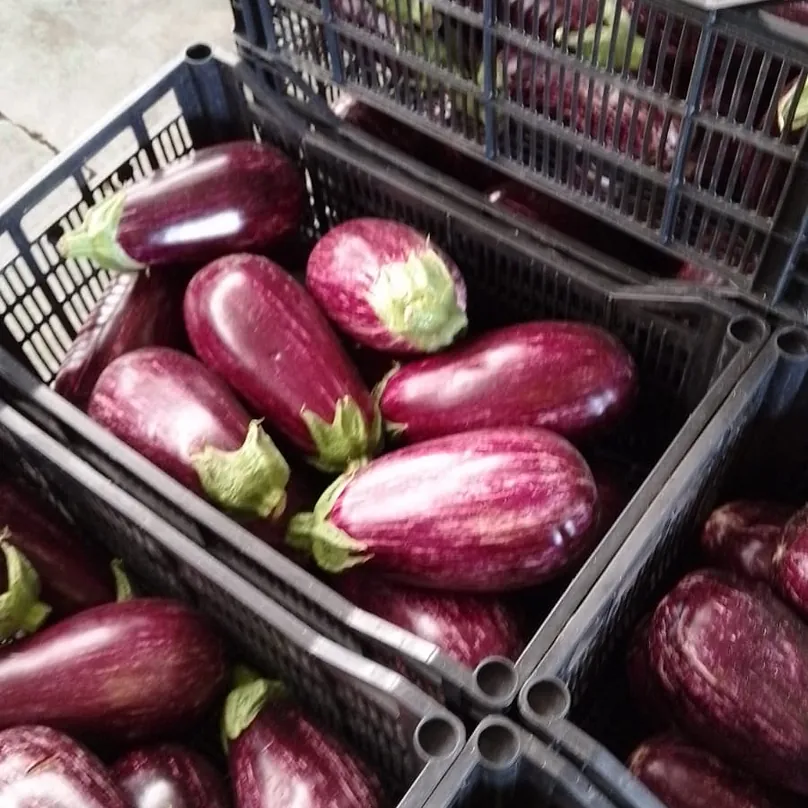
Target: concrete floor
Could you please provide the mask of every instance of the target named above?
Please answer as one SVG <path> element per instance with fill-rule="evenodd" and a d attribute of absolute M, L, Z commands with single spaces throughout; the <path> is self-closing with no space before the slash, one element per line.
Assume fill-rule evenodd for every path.
<path fill-rule="evenodd" d="M 0 63 L 0 200 L 65 147 L 165 63 L 191 43 L 203 41 L 230 49 L 232 20 L 229 0 L 26 0 L 0 2 L 0 29 L 3 39 L 3 57 Z"/>

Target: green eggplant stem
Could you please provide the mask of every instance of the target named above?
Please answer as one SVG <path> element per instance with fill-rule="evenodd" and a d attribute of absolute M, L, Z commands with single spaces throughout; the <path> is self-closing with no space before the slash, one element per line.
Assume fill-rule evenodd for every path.
<path fill-rule="evenodd" d="M 0 639 L 7 640 L 23 634 L 32 634 L 45 622 L 51 611 L 51 607 L 40 601 L 40 581 L 35 569 L 22 552 L 11 543 L 13 536 L 8 530 L 4 530 L 0 536 L 0 546 L 5 557 L 7 581 L 7 589 L 0 597 Z"/>
<path fill-rule="evenodd" d="M 237 739 L 253 722 L 269 702 L 287 697 L 288 691 L 281 681 L 262 678 L 250 671 L 240 667 L 234 678 L 237 682 L 226 698 L 222 715 L 221 726 L 222 743 L 226 752 L 230 742 Z"/>

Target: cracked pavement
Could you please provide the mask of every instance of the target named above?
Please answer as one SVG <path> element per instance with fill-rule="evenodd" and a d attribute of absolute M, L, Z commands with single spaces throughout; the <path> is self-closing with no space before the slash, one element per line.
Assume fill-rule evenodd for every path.
<path fill-rule="evenodd" d="M 3 159 L 0 174 L 0 201 L 39 170 L 60 150 L 66 148 L 186 46 L 200 40 L 231 49 L 232 17 L 229 0 L 141 0 L 136 5 L 127 0 L 27 0 L 0 4 L 0 29 L 3 33 L 3 59 L 0 63 L 0 153 Z"/>

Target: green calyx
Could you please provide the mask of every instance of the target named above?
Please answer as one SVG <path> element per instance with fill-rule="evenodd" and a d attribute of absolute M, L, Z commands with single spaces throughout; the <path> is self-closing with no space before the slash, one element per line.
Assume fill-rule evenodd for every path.
<path fill-rule="evenodd" d="M 373 421 L 369 426 L 361 409 L 348 395 L 337 401 L 333 420 L 330 424 L 312 411 L 304 409 L 301 414 L 316 448 L 316 454 L 309 460 L 315 467 L 326 472 L 341 472 L 354 462 L 361 462 L 374 455 L 380 446 L 382 433 L 381 416 L 375 403 Z"/>
<path fill-rule="evenodd" d="M 372 392 L 372 396 L 378 407 L 381 408 L 381 401 L 385 388 L 394 375 L 399 371 L 401 367 L 399 363 L 395 363 L 391 368 L 374 387 Z M 406 424 L 389 421 L 384 421 L 384 433 L 394 439 L 399 438 L 406 430 Z"/>
<path fill-rule="evenodd" d="M 467 316 L 458 303 L 455 282 L 446 264 L 436 252 L 430 248 L 428 240 L 425 249 L 419 253 L 413 251 L 405 262 L 388 264 L 382 267 L 368 294 L 368 302 L 382 323 L 392 332 L 420 351 L 430 353 L 450 345 L 458 335 L 468 327 Z"/>
<path fill-rule="evenodd" d="M 117 240 L 118 227 L 122 214 L 125 201 L 125 191 L 119 191 L 113 195 L 99 202 L 89 209 L 80 226 L 75 230 L 64 234 L 57 243 L 57 249 L 64 258 L 85 258 L 91 260 L 101 267 L 116 271 L 141 271 L 147 267 L 133 259 L 123 250 Z"/>
<path fill-rule="evenodd" d="M 226 751 L 230 742 L 238 738 L 253 722 L 269 702 L 285 698 L 288 694 L 283 682 L 261 678 L 254 672 L 240 666 L 234 675 L 235 685 L 226 698 L 221 721 L 221 732 L 223 745 Z"/>
<path fill-rule="evenodd" d="M 122 559 L 114 559 L 110 564 L 116 591 L 116 602 L 128 601 L 134 599 L 134 591 L 130 581 L 125 571 L 124 565 Z"/>
<path fill-rule="evenodd" d="M 286 541 L 293 549 L 311 555 L 319 567 L 329 573 L 337 574 L 368 561 L 373 555 L 366 552 L 366 545 L 357 541 L 329 521 L 330 512 L 339 496 L 357 472 L 359 467 L 355 467 L 336 479 L 323 493 L 316 504 L 313 512 L 297 514 L 291 519 L 287 528 Z"/>
<path fill-rule="evenodd" d="M 415 27 L 425 32 L 431 31 L 439 21 L 439 16 L 434 11 L 431 5 L 424 3 L 422 8 L 418 0 L 384 0 L 382 7 L 387 16 L 402 25 L 406 25 L 411 22 Z"/>
<path fill-rule="evenodd" d="M 804 86 L 797 100 L 789 131 L 796 132 L 808 125 L 808 81 Z M 797 89 L 800 82 L 796 81 L 783 95 L 778 102 L 778 124 L 781 134 L 785 131 L 793 104 L 794 106 Z"/>
<path fill-rule="evenodd" d="M 6 529 L 0 537 L 6 565 L 7 577 L 7 589 L 0 597 L 0 639 L 7 640 L 22 634 L 32 634 L 44 623 L 51 611 L 49 606 L 39 601 L 40 585 L 38 576 L 34 568 L 25 556 L 8 541 L 13 537 Z"/>
<path fill-rule="evenodd" d="M 567 41 L 569 50 L 576 51 L 579 44 L 578 39 L 581 35 L 581 53 L 587 59 L 595 58 L 597 66 L 608 67 L 609 54 L 614 39 L 613 66 L 620 71 L 626 67 L 631 71 L 635 72 L 640 68 L 645 42 L 644 38 L 635 33 L 632 38 L 630 15 L 623 12 L 615 27 L 615 20 L 617 13 L 617 4 L 612 1 L 605 4 L 603 15 L 603 22 L 600 28 L 600 35 L 596 50 L 595 46 L 598 32 L 598 24 L 593 24 L 585 28 L 582 35 L 577 31 L 570 31 Z M 556 42 L 560 43 L 563 38 L 563 30 L 558 29 L 555 35 Z"/>
<path fill-rule="evenodd" d="M 203 490 L 212 501 L 225 510 L 267 518 L 276 519 L 283 513 L 286 505 L 286 488 L 290 475 L 289 466 L 271 439 L 261 427 L 260 421 L 251 421 L 243 446 L 234 451 L 224 451 L 208 446 L 192 456 L 191 462 L 199 477 Z"/>

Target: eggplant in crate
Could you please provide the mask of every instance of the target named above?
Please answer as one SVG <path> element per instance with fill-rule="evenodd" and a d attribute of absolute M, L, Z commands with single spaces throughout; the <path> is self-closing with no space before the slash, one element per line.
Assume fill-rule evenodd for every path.
<path fill-rule="evenodd" d="M 280 99 L 244 85 L 250 76 L 198 44 L 18 193 L 0 213 L 0 235 L 12 253 L 2 272 L 5 310 L 1 340 L 10 353 L 0 355 L 0 390 L 22 413 L 268 595 L 326 636 L 409 676 L 456 713 L 475 718 L 510 707 L 518 691 L 639 519 L 650 509 L 663 486 L 760 349 L 768 329 L 760 319 L 706 293 L 624 288 L 602 276 L 596 263 L 583 264 L 515 236 L 509 228 L 492 223 L 450 197 L 419 184 L 387 162 L 312 129 Z M 267 141 L 286 152 L 305 175 L 309 198 L 298 239 L 284 245 L 291 268 L 327 230 L 351 218 L 369 216 L 393 218 L 424 233 L 459 265 L 468 291 L 468 318 L 473 328 L 503 326 L 535 320 L 573 320 L 607 329 L 631 355 L 639 377 L 639 392 L 631 416 L 593 448 L 581 446 L 602 489 L 603 509 L 613 523 L 578 571 L 572 569 L 550 584 L 514 595 L 512 605 L 526 616 L 526 644 L 516 660 L 494 655 L 465 666 L 430 637 L 418 636 L 353 605 L 323 582 L 152 465 L 47 387 L 87 311 L 110 281 L 109 274 L 83 259 L 62 260 L 55 247 L 64 234 L 77 229 L 88 205 L 111 196 L 122 184 L 208 145 L 254 137 Z M 630 491 L 607 501 L 605 492 L 633 482 Z M 627 355 L 613 338 L 605 336 L 611 351 Z M 99 179 L 87 183 L 88 164 Z M 65 188 L 74 198 L 59 199 Z M 121 143 L 130 155 L 120 157 Z"/>
<path fill-rule="evenodd" d="M 808 748 L 804 721 L 808 631 L 805 624 L 804 507 L 808 494 L 805 460 L 808 443 L 803 425 L 808 414 L 808 331 L 792 327 L 777 330 L 666 484 L 653 507 L 641 519 L 522 689 L 518 704 L 525 724 L 580 764 L 605 792 L 622 794 L 628 805 L 645 805 L 626 796 L 636 785 L 619 761 L 630 761 L 631 767 L 664 801 L 690 806 L 697 793 L 687 782 L 715 789 L 713 804 L 789 805 L 808 789 L 805 777 Z"/>

